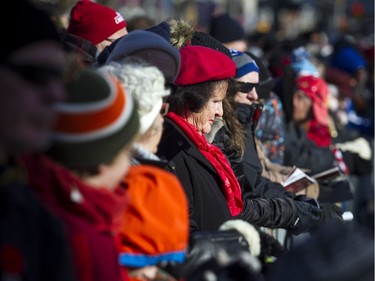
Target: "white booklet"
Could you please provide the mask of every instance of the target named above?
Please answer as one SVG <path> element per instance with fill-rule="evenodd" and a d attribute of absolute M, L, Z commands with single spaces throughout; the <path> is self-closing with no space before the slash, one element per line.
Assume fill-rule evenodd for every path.
<path fill-rule="evenodd" d="M 339 167 L 338 168 L 337 166 L 332 168 L 321 172 L 312 176 L 314 179 L 319 180 L 332 180 L 342 176 L 343 174 Z"/>
<path fill-rule="evenodd" d="M 300 169 L 295 167 L 292 171 L 288 177 L 282 184 L 287 191 L 295 193 L 305 188 L 311 184 L 317 182 L 317 181 L 332 180 L 342 176 L 342 173 L 339 167 L 334 167 L 321 172 L 316 174 L 312 176 L 307 175 L 305 172 Z"/>
<path fill-rule="evenodd" d="M 316 182 L 316 180 L 308 175 L 300 169 L 295 167 L 291 173 L 288 177 L 282 184 L 287 191 L 295 193 L 299 191 Z"/>

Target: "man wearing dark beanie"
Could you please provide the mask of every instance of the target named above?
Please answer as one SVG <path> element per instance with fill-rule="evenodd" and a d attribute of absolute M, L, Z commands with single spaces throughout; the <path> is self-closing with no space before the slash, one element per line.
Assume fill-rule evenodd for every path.
<path fill-rule="evenodd" d="M 38 9 L 26 0 L 13 0 L 4 2 L 0 13 L 2 21 L 2 33 L 7 43 L 0 46 L 0 87 L 2 91 L 0 98 L 0 250 L 0 280 L 19 280 L 42 281 L 53 280 L 66 281 L 75 280 L 71 262 L 71 258 L 64 231 L 60 223 L 36 198 L 27 185 L 25 174 L 18 161 L 18 157 L 24 153 L 32 153 L 43 149 L 47 146 L 51 127 L 55 115 L 54 108 L 55 103 L 61 101 L 65 95 L 61 77 L 63 65 L 63 55 L 60 44 L 58 33 L 48 14 Z M 13 13 L 17 20 L 22 22 L 22 34 L 15 32 L 14 17 L 10 17 Z"/>
<path fill-rule="evenodd" d="M 246 40 L 245 39 L 245 31 L 242 25 L 236 20 L 226 13 L 221 15 L 215 16 L 211 19 L 210 26 L 210 30 L 209 34 L 225 45 L 226 47 L 238 50 L 244 53 L 248 49 Z"/>

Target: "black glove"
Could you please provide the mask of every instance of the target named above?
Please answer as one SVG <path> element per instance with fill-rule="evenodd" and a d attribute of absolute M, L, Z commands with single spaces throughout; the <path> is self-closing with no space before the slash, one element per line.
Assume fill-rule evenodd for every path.
<path fill-rule="evenodd" d="M 261 253 L 259 259 L 263 262 L 268 262 L 265 260 L 269 257 L 275 257 L 276 259 L 281 257 L 286 253 L 286 249 L 282 246 L 278 240 L 277 240 L 272 236 L 266 233 L 259 229 L 259 232 L 261 240 Z"/>
<path fill-rule="evenodd" d="M 272 236 L 264 232 L 259 229 L 259 232 L 261 240 L 261 252 L 259 257 L 258 257 L 262 265 L 262 272 L 264 276 L 268 276 L 273 270 L 275 267 L 275 263 L 281 259 L 287 252 L 287 250 L 282 246 L 278 240 L 277 240 Z"/>
<path fill-rule="evenodd" d="M 292 234 L 296 235 L 300 234 L 304 232 L 308 232 L 319 226 L 321 222 L 321 219 L 323 211 L 318 207 L 305 201 L 296 201 L 295 199 L 294 203 L 296 208 L 297 208 L 298 218 L 294 226 L 289 229 Z"/>
<path fill-rule="evenodd" d="M 342 217 L 343 212 L 341 208 L 335 204 L 331 203 L 322 203 L 321 206 L 322 211 L 321 222 L 321 226 L 322 224 L 331 223 L 343 223 L 344 221 Z"/>

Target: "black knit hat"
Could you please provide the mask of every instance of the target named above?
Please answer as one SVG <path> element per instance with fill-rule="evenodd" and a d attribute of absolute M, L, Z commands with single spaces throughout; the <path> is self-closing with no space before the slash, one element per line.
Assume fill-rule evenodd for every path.
<path fill-rule="evenodd" d="M 226 43 L 245 39 L 245 32 L 243 28 L 240 23 L 231 17 L 226 13 L 212 18 L 210 25 L 210 34 L 222 43 Z"/>
<path fill-rule="evenodd" d="M 57 30 L 49 15 L 44 11 L 34 6 L 33 4 L 26 0 L 12 0 L 10 1 L 5 1 L 2 5 L 1 14 L 1 18 L 3 30 L 2 34 L 6 40 L 6 44 L 1 44 L 0 51 L 0 61 L 5 61 L 10 54 L 23 47 L 38 41 L 49 40 L 60 42 L 60 38 Z M 19 22 L 22 22 L 22 34 L 15 32 L 14 22 L 15 18 L 9 15 L 14 14 Z"/>
<path fill-rule="evenodd" d="M 209 34 L 202 32 L 197 32 L 197 31 L 193 33 L 193 36 L 191 41 L 191 45 L 195 45 L 204 46 L 221 52 L 228 56 L 230 58 L 232 58 L 229 49 L 227 48 L 220 42 Z"/>
<path fill-rule="evenodd" d="M 255 61 L 259 68 L 259 84 L 257 88 L 257 93 L 259 98 L 262 99 L 268 99 L 270 95 L 270 93 L 273 89 L 275 85 L 274 79 L 271 74 L 271 73 L 264 63 L 261 59 L 250 52 L 245 52 Z"/>

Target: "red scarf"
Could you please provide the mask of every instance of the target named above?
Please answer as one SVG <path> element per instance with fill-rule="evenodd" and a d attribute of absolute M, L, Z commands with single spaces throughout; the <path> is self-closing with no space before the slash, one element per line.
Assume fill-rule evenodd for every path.
<path fill-rule="evenodd" d="M 328 147 L 331 143 L 331 137 L 330 132 L 328 126 L 320 124 L 318 121 L 314 120 L 310 120 L 309 123 L 307 133 L 307 137 L 314 142 L 317 146 L 324 147 Z"/>
<path fill-rule="evenodd" d="M 239 183 L 227 159 L 220 149 L 213 145 L 208 143 L 203 135 L 199 134 L 194 126 L 181 117 L 170 111 L 167 116 L 167 117 L 175 123 L 197 147 L 199 150 L 207 159 L 213 166 L 217 172 L 222 182 L 222 188 L 224 192 L 226 200 L 228 206 L 232 216 L 240 214 L 243 208 L 243 204 L 241 190 Z"/>

